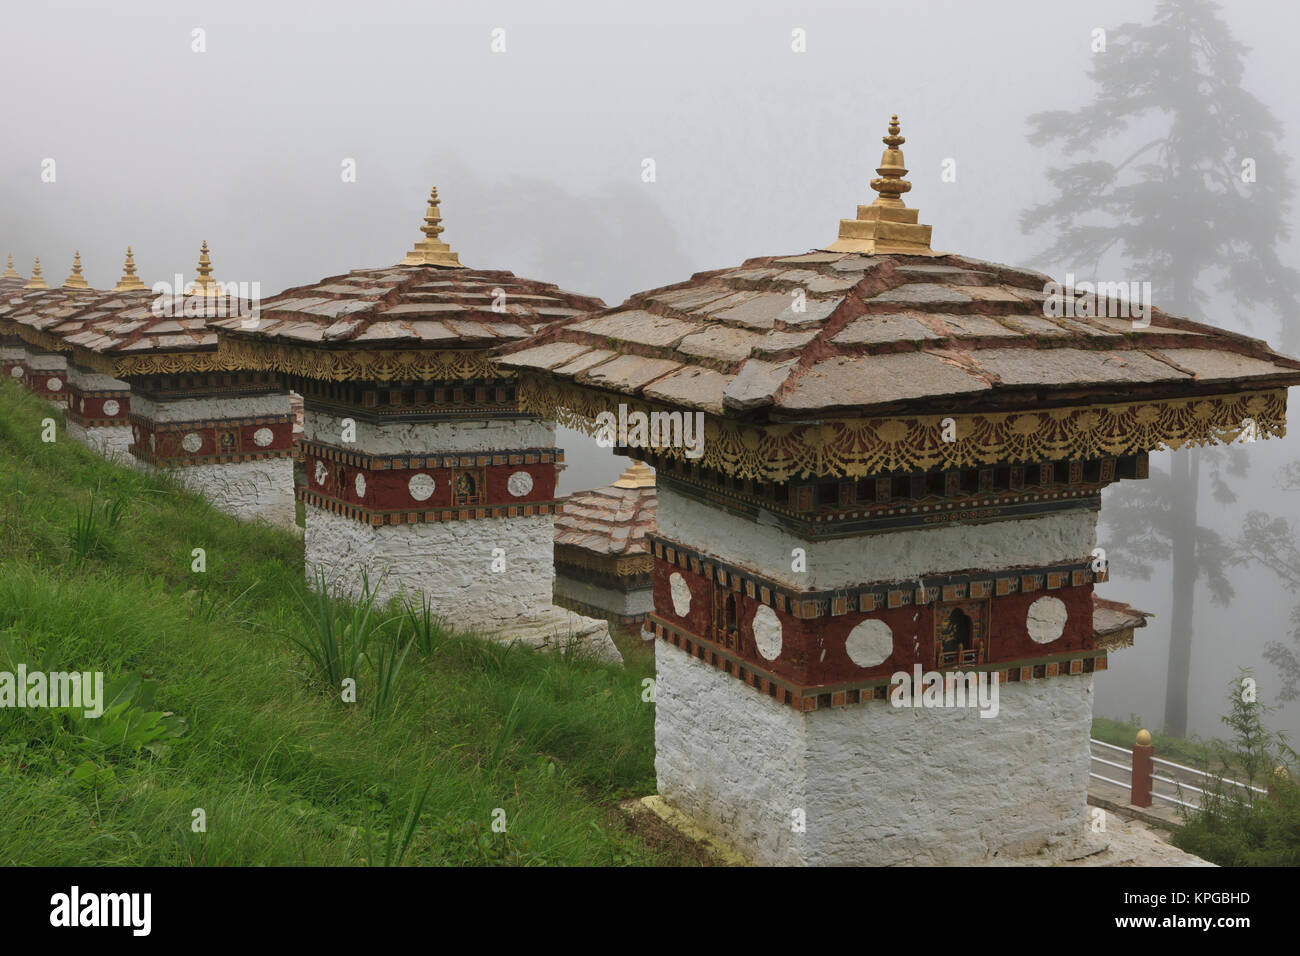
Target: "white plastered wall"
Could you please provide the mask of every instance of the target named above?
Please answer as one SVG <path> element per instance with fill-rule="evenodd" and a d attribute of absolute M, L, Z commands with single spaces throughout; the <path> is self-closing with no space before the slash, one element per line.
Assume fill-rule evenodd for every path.
<path fill-rule="evenodd" d="M 103 457 L 117 464 L 131 466 L 136 465 L 136 459 L 128 453 L 133 439 L 132 429 L 128 426 L 98 426 L 86 427 L 69 420 L 66 426 L 67 434 L 76 441 L 90 448 Z"/>
<path fill-rule="evenodd" d="M 886 700 L 801 714 L 674 647 L 657 640 L 656 768 L 660 795 L 698 824 L 734 845 L 756 863 L 771 865 L 942 865 L 1010 863 L 1035 856 L 1046 847 L 1061 852 L 1085 840 L 1092 699 L 1092 675 L 1024 681 L 1000 686 L 998 716 L 980 718 L 978 708 L 895 708 Z"/>
<path fill-rule="evenodd" d="M 726 512 L 701 503 L 661 484 L 658 489 L 658 533 L 670 540 L 796 588 L 833 589 L 965 570 L 1044 565 L 1088 559 L 1095 545 L 1097 512 L 1093 510 L 977 524 L 946 523 L 941 526 L 811 542 L 776 526 Z M 796 547 L 806 551 L 806 573 L 792 570 Z"/>
<path fill-rule="evenodd" d="M 343 442 L 345 431 L 344 417 L 307 407 L 304 412 L 304 439 L 346 449 L 376 455 L 435 454 L 454 452 L 500 452 L 529 448 L 552 448 L 555 441 L 555 424 L 539 419 L 486 419 L 442 422 L 407 422 L 376 424 L 357 419 L 353 423 L 355 442 Z"/>
<path fill-rule="evenodd" d="M 518 640 L 532 646 L 554 646 L 571 640 L 585 651 L 603 659 L 622 661 L 609 636 L 607 622 L 586 618 L 553 606 L 553 516 L 547 515 L 373 526 L 308 505 L 306 509 L 306 569 L 310 578 L 320 568 L 327 584 L 354 598 L 361 593 L 364 574 L 381 601 L 396 597 L 418 600 L 419 593 L 427 595 L 434 611 L 453 627 L 504 640 Z M 494 561 L 504 562 L 504 570 L 493 572 Z"/>

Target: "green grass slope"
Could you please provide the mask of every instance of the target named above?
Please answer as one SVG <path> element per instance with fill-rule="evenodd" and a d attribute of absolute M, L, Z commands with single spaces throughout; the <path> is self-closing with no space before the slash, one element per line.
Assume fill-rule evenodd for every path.
<path fill-rule="evenodd" d="M 356 704 L 326 685 L 292 637 L 310 632 L 300 596 L 305 591 L 301 543 L 290 533 L 233 521 L 163 479 L 109 464 L 67 437 L 60 413 L 4 381 L 0 385 L 0 671 L 101 671 L 121 703 L 96 721 L 67 710 L 0 708 L 0 864 L 76 865 L 645 864 L 694 863 L 688 850 L 640 838 L 614 807 L 619 799 L 653 791 L 653 704 L 643 701 L 643 679 L 653 674 L 643 656 L 619 668 L 450 636 L 411 648 L 395 684 L 395 706 L 377 717 L 369 705 L 380 685 L 374 653 L 358 672 Z M 400 641 L 396 616 L 384 608 L 374 646 Z M 42 419 L 57 421 L 57 441 L 41 441 Z M 193 571 L 195 549 L 204 549 L 206 572 Z"/>

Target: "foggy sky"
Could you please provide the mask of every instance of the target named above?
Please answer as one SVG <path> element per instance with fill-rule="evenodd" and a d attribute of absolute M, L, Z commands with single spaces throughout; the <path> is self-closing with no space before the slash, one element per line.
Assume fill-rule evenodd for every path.
<path fill-rule="evenodd" d="M 617 302 L 634 292 L 762 255 L 796 253 L 828 244 L 869 191 L 890 112 L 899 113 L 913 190 L 906 198 L 934 228 L 933 247 L 1006 263 L 1026 263 L 1047 241 L 1019 230 L 1019 212 L 1050 194 L 1044 174 L 1053 157 L 1025 142 L 1027 115 L 1089 102 L 1090 31 L 1150 17 L 1153 5 L 1115 0 L 869 3 L 713 2 L 599 3 L 189 2 L 5 4 L 0 22 L 0 253 L 11 252 L 24 276 L 38 254 L 48 283 L 62 283 L 77 248 L 92 286 L 115 283 L 129 243 L 145 283 L 192 275 L 201 240 L 208 240 L 218 280 L 260 282 L 263 295 L 353 269 L 394 264 L 416 240 L 430 184 L 439 186 L 446 239 L 468 266 L 505 269 Z M 1263 572 L 1236 572 L 1237 599 L 1227 612 L 1200 601 L 1201 634 L 1193 662 L 1192 729 L 1217 734 L 1225 682 L 1239 663 L 1255 666 L 1265 697 L 1270 685 L 1258 649 L 1282 634 L 1293 598 Z M 1294 3 L 1234 0 L 1223 16 L 1251 52 L 1244 83 L 1286 127 L 1283 153 L 1297 156 L 1297 69 L 1293 50 L 1300 10 Z M 1100 591 L 1160 615 L 1097 681 L 1097 714 L 1160 721 L 1166 651 L 1159 626 L 1169 616 L 1166 568 L 1148 583 L 1117 578 Z M 1246 506 L 1294 517 L 1300 509 L 1271 488 L 1276 467 L 1300 456 L 1300 428 L 1290 438 L 1252 446 L 1252 482 L 1240 508 L 1205 507 L 1205 519 L 1231 538 Z M 564 491 L 605 483 L 620 470 L 613 458 L 565 432 L 569 461 Z M 1220 301 L 1204 321 L 1233 325 L 1232 304 Z M 793 29 L 807 30 L 807 53 L 791 52 Z M 340 181 L 343 159 L 357 161 L 357 183 Z M 492 29 L 505 29 L 506 53 L 491 53 Z M 940 182 L 941 162 L 956 160 L 957 182 Z M 1291 706 L 1280 723 L 1300 732 L 1300 707 Z M 190 50 L 195 27 L 206 29 L 206 53 Z M 45 158 L 57 162 L 57 182 L 40 181 Z M 640 179 L 646 157 L 657 164 L 654 184 Z M 1277 341 L 1272 327 L 1251 331 Z"/>

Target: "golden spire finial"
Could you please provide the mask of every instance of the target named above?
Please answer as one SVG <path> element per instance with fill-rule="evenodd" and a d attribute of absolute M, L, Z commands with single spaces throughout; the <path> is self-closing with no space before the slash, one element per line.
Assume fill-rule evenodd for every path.
<path fill-rule="evenodd" d="M 36 257 L 31 277 L 25 285 L 23 289 L 47 289 L 48 287 L 42 276 L 39 261 L 39 257 Z"/>
<path fill-rule="evenodd" d="M 635 461 L 625 470 L 618 480 L 613 483 L 613 487 L 626 488 L 640 488 L 655 487 L 655 472 L 643 462 Z"/>
<path fill-rule="evenodd" d="M 439 206 L 437 188 L 435 185 L 431 190 L 425 217 L 425 225 L 420 228 L 426 238 L 416 243 L 414 247 L 399 264 L 404 265 L 426 265 L 445 266 L 458 268 L 462 267 L 457 254 L 451 250 L 449 245 L 437 238 L 443 231 Z"/>
<path fill-rule="evenodd" d="M 221 295 L 221 286 L 211 275 L 212 271 L 208 245 L 205 239 L 202 243 L 197 269 L 198 275 L 195 281 L 186 291 L 185 295 L 201 295 L 205 297 L 215 297 Z"/>
<path fill-rule="evenodd" d="M 128 245 L 124 267 L 124 273 L 114 288 L 114 292 L 136 291 L 148 289 L 136 274 L 132 250 Z"/>
<path fill-rule="evenodd" d="M 900 146 L 907 141 L 899 135 L 900 127 L 897 114 L 892 114 L 889 129 L 889 134 L 881 139 L 887 148 L 882 155 L 881 166 L 876 170 L 880 177 L 871 181 L 871 188 L 880 194 L 872 205 L 906 208 L 900 197 L 911 189 L 911 183 L 902 178 L 908 171 L 904 166 L 904 159 Z"/>
<path fill-rule="evenodd" d="M 931 226 L 918 223 L 918 211 L 907 207 L 900 197 L 911 189 L 911 183 L 902 178 L 907 172 L 900 147 L 906 140 L 900 134 L 898 115 L 893 114 L 886 135 L 882 140 L 886 147 L 877 170 L 878 176 L 869 184 L 879 195 L 870 206 L 859 205 L 856 220 L 841 220 L 839 237 L 835 243 L 828 247 L 829 251 L 868 254 L 886 254 L 893 253 L 930 256 L 938 254 L 930 250 Z"/>
<path fill-rule="evenodd" d="M 61 288 L 76 291 L 86 291 L 91 288 L 82 274 L 82 265 L 80 260 L 79 250 L 74 253 L 74 261 L 71 274 L 65 280 Z"/>
<path fill-rule="evenodd" d="M 0 274 L 0 278 L 23 278 L 14 268 L 12 255 L 11 253 L 7 255 L 7 266 L 4 272 Z"/>

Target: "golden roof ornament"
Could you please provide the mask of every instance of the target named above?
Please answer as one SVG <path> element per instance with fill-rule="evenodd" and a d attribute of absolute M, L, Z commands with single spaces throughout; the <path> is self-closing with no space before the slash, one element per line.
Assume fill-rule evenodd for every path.
<path fill-rule="evenodd" d="M 641 461 L 633 461 L 632 465 L 625 470 L 618 480 L 613 483 L 613 487 L 624 488 L 642 488 L 655 487 L 655 472 Z"/>
<path fill-rule="evenodd" d="M 113 292 L 139 291 L 148 289 L 136 274 L 132 250 L 128 245 L 124 267 L 124 273 L 115 286 Z"/>
<path fill-rule="evenodd" d="M 462 268 L 457 253 L 453 252 L 448 244 L 437 239 L 444 229 L 441 223 L 437 188 L 435 185 L 431 190 L 425 217 L 425 225 L 420 228 L 426 238 L 416 243 L 413 249 L 400 261 L 399 265 L 427 265 Z"/>
<path fill-rule="evenodd" d="M 193 284 L 186 289 L 185 295 L 200 295 L 206 297 L 217 297 L 222 294 L 220 285 L 211 275 L 212 271 L 208 245 L 205 239 L 202 243 L 197 269 L 198 276 Z"/>
<path fill-rule="evenodd" d="M 48 287 L 42 276 L 40 268 L 39 257 L 36 257 L 31 277 L 23 288 L 26 289 L 47 289 Z"/>
<path fill-rule="evenodd" d="M 0 274 L 0 278 L 23 278 L 14 268 L 12 255 L 11 253 L 7 255 L 7 266 L 4 272 Z"/>
<path fill-rule="evenodd" d="M 867 254 L 888 254 L 937 255 L 930 248 L 931 226 L 918 223 L 919 210 L 907 208 L 900 196 L 911 190 L 911 183 L 903 178 L 907 172 L 901 147 L 905 140 L 900 134 L 898 118 L 895 113 L 891 118 L 888 135 L 881 140 L 887 146 L 877 170 L 878 176 L 869 184 L 879 195 L 870 206 L 858 205 L 857 219 L 841 220 L 839 237 L 835 243 L 828 247 L 828 251 Z"/>
<path fill-rule="evenodd" d="M 79 250 L 74 253 L 74 261 L 71 274 L 65 280 L 62 286 L 63 289 L 78 291 L 88 291 L 90 287 L 87 281 L 82 274 L 82 265 L 80 260 Z"/>

